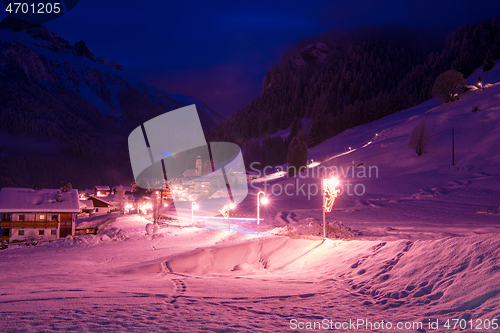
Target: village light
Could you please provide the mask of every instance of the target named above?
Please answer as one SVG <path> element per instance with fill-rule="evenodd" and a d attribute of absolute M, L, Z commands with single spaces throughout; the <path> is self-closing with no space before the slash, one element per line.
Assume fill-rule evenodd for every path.
<path fill-rule="evenodd" d="M 134 205 L 129 204 L 131 203 L 126 203 L 125 206 L 125 212 L 128 213 L 133 206 Z"/>
<path fill-rule="evenodd" d="M 150 203 L 144 204 L 141 206 L 140 205 L 140 209 L 142 213 L 142 214 L 146 214 L 148 209 L 149 210 L 152 209 L 152 205 Z"/>
<path fill-rule="evenodd" d="M 331 212 L 335 199 L 340 191 L 341 190 L 335 188 L 339 183 L 338 179 L 334 178 L 329 179 L 323 179 L 323 205 L 322 209 L 323 215 L 323 238 L 326 238 L 326 229 L 325 212 Z"/>
<path fill-rule="evenodd" d="M 264 204 L 268 203 L 268 200 L 266 196 L 265 198 L 265 192 L 261 191 L 259 191 L 257 195 L 257 219 L 258 233 L 258 237 L 260 233 L 260 205 L 261 203 Z M 261 200 L 260 198 L 260 194 L 263 194 L 264 196 Z"/>

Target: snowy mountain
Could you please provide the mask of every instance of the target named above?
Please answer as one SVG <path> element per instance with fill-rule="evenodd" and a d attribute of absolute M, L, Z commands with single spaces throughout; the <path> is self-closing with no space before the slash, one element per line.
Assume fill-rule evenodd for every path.
<path fill-rule="evenodd" d="M 201 201 L 192 221 L 175 221 L 175 210 L 166 207 L 165 212 L 171 219 L 154 235 L 145 235 L 146 219 L 136 216 L 108 215 L 76 220 L 79 228 L 101 226 L 98 233 L 35 246 L 11 245 L 0 253 L 0 278 L 3 288 L 0 301 L 0 331 L 71 330 L 89 332 L 116 331 L 156 331 L 267 332 L 336 330 L 346 332 L 498 332 L 500 321 L 500 149 L 500 60 L 488 73 L 477 68 L 468 79 L 472 86 L 480 75 L 485 89 L 474 89 L 462 94 L 458 101 L 442 104 L 430 100 L 414 107 L 344 132 L 309 150 L 315 163 L 295 181 L 275 174 L 252 181 L 248 198 L 231 211 L 231 232 L 225 220 L 205 216 Z M 326 217 L 329 239 L 321 239 L 322 195 L 314 186 L 320 184 L 324 166 L 336 171 L 343 191 Z M 421 157 L 407 147 L 410 134 L 424 120 L 432 131 L 433 140 Z M 261 237 L 256 235 L 256 192 L 263 189 L 270 201 L 261 207 Z M 455 135 L 455 166 L 452 162 L 452 127 Z"/>
<path fill-rule="evenodd" d="M 1 111 L 0 132 L 0 154 L 3 158 L 0 162 L 3 170 L 0 181 L 0 186 L 13 186 L 54 185 L 62 180 L 85 187 L 95 183 L 118 183 L 132 179 L 126 149 L 126 139 L 130 131 L 145 121 L 165 112 L 193 103 L 197 105 L 202 125 L 205 130 L 219 123 L 223 118 L 207 105 L 193 97 L 183 96 L 172 96 L 148 85 L 134 77 L 120 65 L 112 61 L 95 56 L 82 40 L 72 45 L 44 26 L 31 24 L 12 18 L 6 18 L 0 24 L 0 107 Z M 90 178 L 81 165 L 87 163 L 86 168 L 92 166 L 98 171 Z M 80 176 L 64 172 L 75 167 Z M 54 159 L 58 160 L 55 164 L 62 167 L 54 173 Z M 36 145 L 44 146 L 40 152 Z M 39 156 L 33 157 L 34 151 Z M 94 159 L 89 165 L 89 159 Z"/>
<path fill-rule="evenodd" d="M 73 46 L 42 25 L 35 25 L 12 18 L 6 18 L 0 24 L 0 41 L 2 41 L 2 67 L 4 72 L 11 72 L 21 68 L 27 78 L 36 83 L 43 83 L 48 84 L 53 88 L 64 88 L 72 90 L 88 100 L 105 115 L 113 115 L 119 118 L 125 116 L 129 107 L 127 99 L 130 95 L 137 94 L 160 107 L 171 108 L 196 103 L 201 110 L 200 117 L 204 119 L 203 126 L 207 129 L 219 123 L 223 118 L 217 112 L 194 97 L 179 95 L 173 96 L 145 84 L 132 76 L 120 65 L 115 62 L 95 56 L 82 39 Z"/>

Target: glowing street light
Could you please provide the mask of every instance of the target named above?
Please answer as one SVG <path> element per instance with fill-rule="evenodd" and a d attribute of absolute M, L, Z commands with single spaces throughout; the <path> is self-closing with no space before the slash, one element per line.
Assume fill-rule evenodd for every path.
<path fill-rule="evenodd" d="M 268 201 L 267 197 L 265 197 L 265 192 L 261 191 L 259 191 L 257 195 L 257 219 L 258 231 L 258 235 L 259 237 L 260 229 L 260 204 L 266 204 Z M 260 198 L 260 194 L 263 194 L 264 196 L 261 200 Z"/>
<path fill-rule="evenodd" d="M 219 211 L 222 215 L 228 222 L 228 228 L 230 232 L 229 212 L 229 210 L 235 208 L 235 205 L 231 203 L 228 207 L 228 205 L 226 205 Z"/>
<path fill-rule="evenodd" d="M 195 201 L 192 201 L 192 224 L 194 224 L 194 210 L 198 208 L 198 206 Z"/>
<path fill-rule="evenodd" d="M 340 189 L 335 189 L 339 182 L 335 177 L 330 179 L 323 179 L 323 209 L 322 207 L 323 215 L 323 238 L 326 238 L 326 229 L 325 212 L 331 212 L 335 199 L 340 191 Z"/>

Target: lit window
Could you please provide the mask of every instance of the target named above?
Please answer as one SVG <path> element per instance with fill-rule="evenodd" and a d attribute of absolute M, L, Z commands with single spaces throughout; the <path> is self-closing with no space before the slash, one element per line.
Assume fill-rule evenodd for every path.
<path fill-rule="evenodd" d="M 44 234 L 44 230 L 39 230 L 38 233 L 38 235 L 43 236 Z"/>
<path fill-rule="evenodd" d="M 46 220 L 46 215 L 44 214 L 40 214 L 40 220 Z"/>
<path fill-rule="evenodd" d="M 18 230 L 18 234 L 19 236 L 23 236 L 24 234 L 24 230 Z"/>

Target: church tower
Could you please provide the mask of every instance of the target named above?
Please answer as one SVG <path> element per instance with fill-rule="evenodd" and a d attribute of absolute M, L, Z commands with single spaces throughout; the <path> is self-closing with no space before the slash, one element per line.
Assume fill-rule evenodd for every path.
<path fill-rule="evenodd" d="M 196 163 L 196 168 L 198 172 L 198 173 L 201 177 L 202 173 L 202 163 L 201 156 L 197 156 Z"/>

